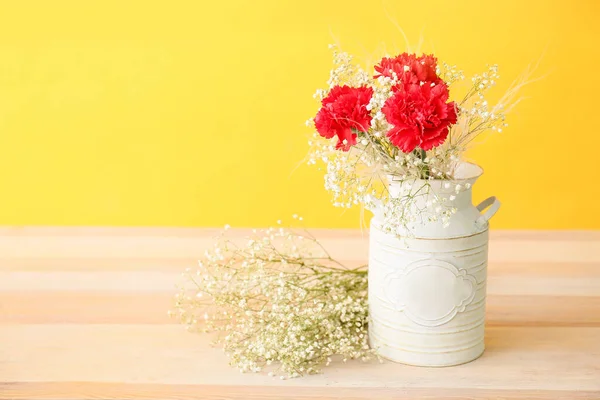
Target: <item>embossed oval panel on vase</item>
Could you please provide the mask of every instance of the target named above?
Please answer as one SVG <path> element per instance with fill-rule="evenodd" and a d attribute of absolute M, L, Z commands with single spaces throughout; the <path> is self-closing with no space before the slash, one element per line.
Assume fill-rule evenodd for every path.
<path fill-rule="evenodd" d="M 474 297 L 477 284 L 474 277 L 467 274 L 465 270 L 459 270 L 453 265 L 446 261 L 430 258 L 411 263 L 405 270 L 398 270 L 387 275 L 385 279 L 385 301 L 389 303 L 398 311 L 404 311 L 410 320 L 422 326 L 433 327 L 441 325 L 451 320 L 458 313 L 464 311 L 467 305 L 471 303 Z"/>

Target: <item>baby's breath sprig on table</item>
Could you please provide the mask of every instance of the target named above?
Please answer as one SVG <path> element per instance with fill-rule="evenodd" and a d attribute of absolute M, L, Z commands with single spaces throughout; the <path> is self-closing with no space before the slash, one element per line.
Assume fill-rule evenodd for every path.
<path fill-rule="evenodd" d="M 376 357 L 369 347 L 367 327 L 368 317 L 366 266 L 351 268 L 332 258 L 318 240 L 308 231 L 282 227 L 280 220 L 277 227 L 254 231 L 244 242 L 228 238 L 227 229 L 218 237 L 212 251 L 207 251 L 197 270 L 188 269 L 183 275 L 184 280 L 176 297 L 175 310 L 169 313 L 180 320 L 190 331 L 216 333 L 214 344 L 222 346 L 232 365 L 242 372 L 267 372 L 282 379 L 317 373 L 331 362 L 331 356 L 338 355 L 344 360 L 355 359 L 367 360 Z"/>

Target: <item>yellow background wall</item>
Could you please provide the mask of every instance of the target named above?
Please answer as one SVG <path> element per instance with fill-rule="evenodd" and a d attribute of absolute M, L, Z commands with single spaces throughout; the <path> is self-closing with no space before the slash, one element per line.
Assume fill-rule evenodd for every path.
<path fill-rule="evenodd" d="M 322 185 L 322 175 L 315 167 L 297 166 L 306 154 L 308 129 L 302 123 L 319 108 L 311 96 L 316 88 L 324 86 L 331 64 L 331 33 L 348 50 L 362 59 L 384 48 L 402 50 L 405 42 L 386 14 L 398 21 L 414 44 L 423 31 L 425 49 L 471 73 L 482 71 L 487 63 L 499 63 L 503 75 L 497 93 L 546 50 L 538 74 L 550 73 L 544 80 L 531 86 L 523 93 L 527 98 L 509 118 L 510 127 L 501 134 L 494 134 L 468 155 L 487 170 L 474 192 L 478 200 L 493 193 L 503 201 L 503 208 L 494 221 L 494 228 L 600 228 L 600 215 L 594 206 L 600 196 L 600 130 L 598 120 L 600 111 L 600 30 L 598 1 L 498 1 L 236 0 L 214 1 L 2 1 L 0 7 L 0 224 L 25 225 L 83 225 L 264 226 L 295 213 L 303 215 L 311 227 L 358 227 L 359 212 L 332 208 Z"/>

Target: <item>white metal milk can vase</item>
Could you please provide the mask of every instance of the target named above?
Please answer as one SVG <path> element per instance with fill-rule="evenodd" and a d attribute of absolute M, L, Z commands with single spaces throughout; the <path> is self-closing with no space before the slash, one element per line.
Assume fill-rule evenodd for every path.
<path fill-rule="evenodd" d="M 371 345 L 383 358 L 402 363 L 421 366 L 449 366 L 469 362 L 480 356 L 484 350 L 484 333 L 488 244 L 488 221 L 498 210 L 500 203 L 492 196 L 477 206 L 473 206 L 471 188 L 483 170 L 474 164 L 464 163 L 457 168 L 453 184 L 460 184 L 465 190 L 449 195 L 447 181 L 437 180 L 426 181 L 431 190 L 418 201 L 426 202 L 433 196 L 444 196 L 451 199 L 449 205 L 457 210 L 450 218 L 447 228 L 439 221 L 430 222 L 424 219 L 411 227 L 409 237 L 399 237 L 382 229 L 383 216 L 376 210 L 370 226 L 369 283 L 369 306 L 370 318 L 369 332 Z M 394 197 L 395 185 L 392 181 L 389 186 L 390 195 Z"/>

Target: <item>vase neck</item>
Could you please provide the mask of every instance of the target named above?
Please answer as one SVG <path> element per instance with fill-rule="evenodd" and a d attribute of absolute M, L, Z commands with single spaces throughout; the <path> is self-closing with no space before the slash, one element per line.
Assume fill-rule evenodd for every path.
<path fill-rule="evenodd" d="M 442 201 L 448 206 L 459 208 L 465 206 L 472 204 L 472 183 L 465 181 L 458 182 L 454 181 L 437 181 L 416 180 L 400 182 L 391 181 L 388 186 L 391 198 L 403 198 L 410 199 L 420 206 L 433 203 L 438 203 Z"/>

